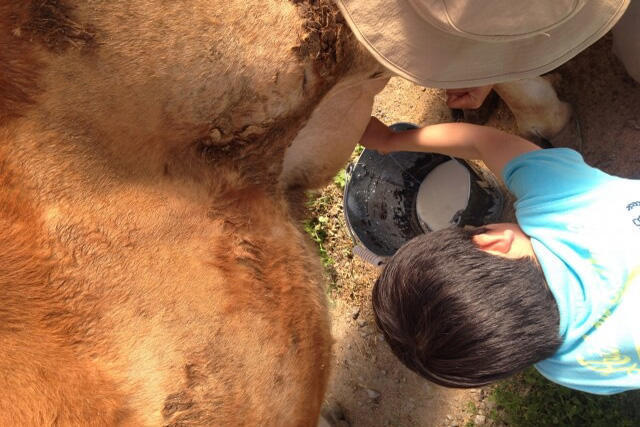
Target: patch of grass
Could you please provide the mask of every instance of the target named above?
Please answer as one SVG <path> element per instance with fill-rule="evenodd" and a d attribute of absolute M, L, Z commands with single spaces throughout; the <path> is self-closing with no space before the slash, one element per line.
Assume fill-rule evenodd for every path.
<path fill-rule="evenodd" d="M 495 402 L 497 408 L 488 415 L 496 422 L 514 426 L 579 426 L 628 427 L 640 425 L 640 390 L 609 396 L 594 395 L 569 389 L 546 380 L 532 367 L 524 372 L 498 384 L 494 387 L 489 398 Z"/>
<path fill-rule="evenodd" d="M 310 219 L 304 222 L 304 229 L 311 237 L 318 247 L 319 253 L 325 268 L 333 264 L 333 260 L 329 256 L 324 246 L 325 241 L 328 235 L 326 228 L 326 224 L 328 223 L 328 218 L 325 216 L 319 216 Z"/>
<path fill-rule="evenodd" d="M 313 241 L 317 244 L 325 269 L 334 264 L 334 261 L 329 255 L 325 246 L 325 242 L 330 234 L 332 233 L 330 221 L 328 214 L 332 207 L 337 201 L 332 199 L 329 195 L 319 195 L 309 192 L 307 205 L 314 217 L 304 222 L 304 229 L 311 237 Z M 343 167 L 336 175 L 333 179 L 334 184 L 341 190 L 344 190 L 347 180 L 347 173 Z"/>
<path fill-rule="evenodd" d="M 344 190 L 347 181 L 347 177 L 346 168 L 342 168 L 333 179 L 334 184 L 335 184 L 342 190 Z M 352 163 L 355 163 L 358 157 L 366 148 L 359 144 L 357 144 L 350 158 Z"/>
<path fill-rule="evenodd" d="M 478 409 L 475 403 L 473 402 L 468 402 L 467 405 L 467 411 L 469 414 L 473 416 L 478 414 Z"/>
<path fill-rule="evenodd" d="M 341 169 L 335 176 L 330 184 L 320 191 L 315 191 L 307 193 L 307 216 L 308 220 L 304 222 L 304 228 L 316 245 L 325 270 L 327 281 L 327 292 L 330 300 L 343 292 L 351 291 L 353 279 L 353 273 L 351 261 L 353 257 L 352 253 L 353 243 L 348 232 L 342 207 L 343 192 L 348 180 L 348 176 L 345 169 Z M 365 148 L 360 147 L 354 151 L 351 160 Z M 355 298 L 354 293 L 349 292 L 350 298 Z M 347 283 L 349 290 L 342 288 Z"/>
<path fill-rule="evenodd" d="M 342 190 L 344 190 L 347 180 L 347 176 L 346 171 L 345 169 L 341 169 L 338 173 L 333 179 L 333 182 Z"/>
<path fill-rule="evenodd" d="M 473 419 L 479 412 L 478 408 L 474 402 L 468 402 L 467 405 L 466 411 L 468 419 L 464 425 L 464 427 L 474 427 L 475 425 L 475 421 L 474 423 Z"/>
<path fill-rule="evenodd" d="M 337 285 L 336 280 L 337 274 L 335 268 L 335 261 L 330 254 L 330 238 L 334 233 L 332 229 L 333 225 L 329 214 L 332 204 L 332 199 L 329 195 L 325 195 L 311 192 L 308 196 L 307 206 L 311 215 L 303 224 L 305 232 L 309 235 L 316 245 L 328 280 L 328 292 L 333 291 Z"/>

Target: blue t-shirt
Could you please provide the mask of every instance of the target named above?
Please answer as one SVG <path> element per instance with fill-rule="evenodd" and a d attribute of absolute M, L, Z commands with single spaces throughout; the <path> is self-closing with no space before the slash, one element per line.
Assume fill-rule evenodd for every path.
<path fill-rule="evenodd" d="M 587 165 L 580 154 L 570 149 L 560 148 L 525 153 L 510 161 L 503 170 L 504 182 L 517 198 L 515 205 L 518 224 L 531 239 L 534 251 L 557 303 L 560 315 L 559 333 L 564 343 L 553 356 L 536 364 L 538 371 L 550 380 L 571 388 L 598 394 L 610 394 L 640 388 L 640 181 L 614 177 Z"/>

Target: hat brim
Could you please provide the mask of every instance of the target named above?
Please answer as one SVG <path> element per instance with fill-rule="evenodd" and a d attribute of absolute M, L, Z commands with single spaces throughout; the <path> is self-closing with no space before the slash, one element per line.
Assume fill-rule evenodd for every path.
<path fill-rule="evenodd" d="M 568 21 L 548 32 L 528 38 L 501 42 L 476 40 L 452 35 L 431 25 L 420 16 L 406 0 L 337 0 L 339 7 L 357 38 L 372 54 L 380 62 L 396 74 L 423 86 L 443 88 L 456 88 L 473 87 L 538 76 L 554 69 L 575 56 L 600 38 L 615 25 L 628 6 L 630 0 L 610 1 L 589 1 Z"/>

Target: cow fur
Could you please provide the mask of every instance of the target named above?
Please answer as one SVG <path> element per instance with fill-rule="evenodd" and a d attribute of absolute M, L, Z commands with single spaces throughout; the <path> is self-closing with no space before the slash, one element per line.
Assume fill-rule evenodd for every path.
<path fill-rule="evenodd" d="M 349 32 L 332 3 L 326 0 L 211 0 L 163 1 L 0 0 L 0 361 L 0 425 L 315 425 L 328 378 L 331 341 L 326 304 L 318 260 L 293 216 L 288 192 L 321 183 L 343 159 L 332 159 L 329 166 L 303 155 L 284 165 L 288 147 L 323 146 L 308 136 L 296 139 L 318 105 L 337 87 L 365 85 L 362 98 L 365 111 L 385 77 Z M 361 113 L 343 147 L 353 147 L 368 117 Z"/>

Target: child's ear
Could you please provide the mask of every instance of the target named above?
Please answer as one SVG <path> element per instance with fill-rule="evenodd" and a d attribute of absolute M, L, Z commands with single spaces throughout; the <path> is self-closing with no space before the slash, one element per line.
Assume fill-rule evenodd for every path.
<path fill-rule="evenodd" d="M 495 255 L 504 256 L 510 252 L 515 238 L 515 234 L 512 230 L 508 229 L 494 230 L 496 229 L 487 229 L 487 231 L 473 236 L 472 239 L 476 246 L 484 251 Z"/>

